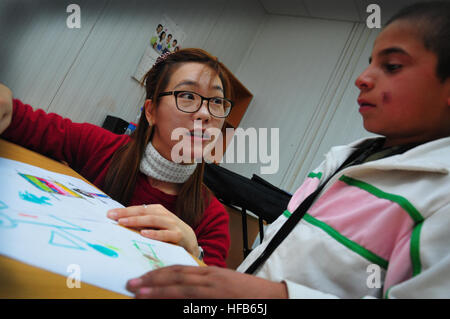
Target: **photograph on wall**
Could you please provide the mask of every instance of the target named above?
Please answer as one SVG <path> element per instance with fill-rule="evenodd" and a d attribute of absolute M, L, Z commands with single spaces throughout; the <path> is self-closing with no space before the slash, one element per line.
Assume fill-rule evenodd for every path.
<path fill-rule="evenodd" d="M 149 38 L 148 44 L 133 76 L 134 79 L 140 82 L 159 56 L 165 53 L 178 51 L 181 47 L 181 45 L 186 36 L 182 29 L 166 15 L 163 15 L 160 20 L 155 26 Z"/>

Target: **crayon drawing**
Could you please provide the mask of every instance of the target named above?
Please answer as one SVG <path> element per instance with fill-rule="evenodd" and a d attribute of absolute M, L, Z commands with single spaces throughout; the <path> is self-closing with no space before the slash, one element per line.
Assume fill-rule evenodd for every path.
<path fill-rule="evenodd" d="M 24 192 L 19 192 L 19 197 L 24 200 L 27 201 L 38 204 L 43 205 L 53 205 L 47 201 L 51 200 L 50 199 L 50 198 L 43 196 L 41 196 L 39 197 L 26 191 Z"/>
<path fill-rule="evenodd" d="M 164 267 L 164 263 L 161 260 L 157 255 L 151 244 L 144 242 L 133 240 L 133 245 L 143 256 L 147 258 L 151 265 L 153 269 Z"/>
<path fill-rule="evenodd" d="M 76 225 L 56 216 L 48 215 L 51 219 L 61 222 L 64 225 L 57 225 L 57 223 L 40 222 L 40 221 L 25 219 L 15 219 L 10 217 L 4 213 L 0 213 L 1 219 L 3 221 L 9 221 L 4 225 L 8 225 L 8 228 L 18 227 L 19 223 L 31 224 L 40 227 L 46 227 L 50 229 L 50 238 L 48 242 L 51 245 L 73 249 L 88 250 L 81 245 L 83 244 L 106 256 L 116 258 L 118 257 L 117 252 L 103 245 L 91 243 L 83 239 L 83 238 L 72 233 L 73 231 L 90 232 L 90 230 Z M 0 223 L 0 227 L 3 227 L 3 223 Z"/>
<path fill-rule="evenodd" d="M 105 194 L 83 190 L 79 188 L 74 188 L 72 189 L 60 182 L 28 174 L 21 173 L 19 172 L 18 174 L 35 187 L 40 190 L 48 193 L 52 195 L 59 195 L 68 197 L 86 199 L 86 198 L 97 199 L 104 203 L 101 199 L 111 198 Z M 31 199 L 21 198 L 23 199 L 33 201 L 40 204 L 49 204 L 35 199 L 36 198 L 31 197 Z"/>
<path fill-rule="evenodd" d="M 194 259 L 181 247 L 145 238 L 138 233 L 121 226 L 106 216 L 108 210 L 123 206 L 109 197 L 93 186 L 79 179 L 11 160 L 0 158 L 0 175 L 3 183 L 0 184 L 0 255 L 5 256 L 67 277 L 67 265 L 78 264 L 82 270 L 82 281 L 94 285 L 126 295 L 132 295 L 125 289 L 127 280 L 137 277 L 153 269 L 176 264 L 197 265 Z"/>

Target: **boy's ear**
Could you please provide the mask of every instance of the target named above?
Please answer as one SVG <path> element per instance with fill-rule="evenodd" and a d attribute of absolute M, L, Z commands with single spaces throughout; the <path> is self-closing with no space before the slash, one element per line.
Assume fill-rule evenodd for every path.
<path fill-rule="evenodd" d="M 146 99 L 144 105 L 144 109 L 146 118 L 150 126 L 154 125 L 154 116 L 155 108 L 152 100 L 150 99 Z"/>

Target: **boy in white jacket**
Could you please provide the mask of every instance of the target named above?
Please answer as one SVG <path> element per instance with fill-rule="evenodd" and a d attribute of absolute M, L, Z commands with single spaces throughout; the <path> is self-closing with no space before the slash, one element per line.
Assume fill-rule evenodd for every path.
<path fill-rule="evenodd" d="M 236 271 L 208 267 L 170 267 L 156 270 L 128 282 L 128 289 L 141 298 L 212 298 L 360 298 L 364 297 L 407 298 L 450 298 L 450 36 L 450 3 L 425 3 L 409 6 L 395 15 L 376 39 L 367 69 L 358 77 L 355 84 L 360 90 L 358 104 L 366 130 L 385 137 L 358 141 L 347 146 L 332 148 L 325 160 L 306 180 L 293 196 L 284 214 L 268 227 L 264 241 L 244 261 Z M 281 240 L 276 244 L 271 243 L 299 206 L 319 188 L 312 204 L 298 223 L 293 224 L 291 231 L 280 233 Z M 273 245 L 272 251 L 266 247 Z"/>

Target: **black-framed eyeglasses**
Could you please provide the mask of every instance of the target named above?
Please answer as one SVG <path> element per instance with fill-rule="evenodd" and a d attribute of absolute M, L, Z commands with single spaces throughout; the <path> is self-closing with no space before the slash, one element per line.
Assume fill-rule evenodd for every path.
<path fill-rule="evenodd" d="M 178 109 L 183 112 L 190 113 L 194 113 L 198 111 L 201 107 L 205 99 L 207 102 L 207 107 L 210 114 L 215 117 L 220 118 L 226 118 L 230 113 L 233 106 L 233 101 L 226 98 L 220 97 L 212 97 L 206 98 L 197 93 L 189 91 L 170 91 L 168 92 L 163 92 L 158 95 L 158 97 L 171 95 L 175 96 L 176 105 Z"/>

